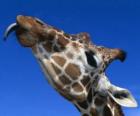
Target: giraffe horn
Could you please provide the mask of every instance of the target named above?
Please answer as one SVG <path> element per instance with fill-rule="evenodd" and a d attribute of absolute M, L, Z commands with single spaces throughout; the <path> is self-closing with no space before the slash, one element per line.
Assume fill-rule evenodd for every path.
<path fill-rule="evenodd" d="M 12 24 L 8 26 L 4 34 L 4 40 L 6 41 L 7 38 L 10 33 L 16 30 L 18 26 L 17 23 L 12 23 Z"/>

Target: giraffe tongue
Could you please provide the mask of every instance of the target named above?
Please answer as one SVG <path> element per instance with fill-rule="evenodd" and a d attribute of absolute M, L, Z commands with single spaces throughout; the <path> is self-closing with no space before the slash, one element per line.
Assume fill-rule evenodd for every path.
<path fill-rule="evenodd" d="M 18 27 L 17 23 L 12 23 L 12 24 L 8 26 L 4 34 L 4 40 L 6 41 L 7 38 L 9 34 L 17 29 Z"/>

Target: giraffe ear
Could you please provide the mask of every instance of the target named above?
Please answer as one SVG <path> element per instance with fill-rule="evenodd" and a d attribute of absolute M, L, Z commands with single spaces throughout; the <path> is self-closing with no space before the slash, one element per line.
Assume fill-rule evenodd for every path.
<path fill-rule="evenodd" d="M 131 94 L 127 89 L 120 88 L 115 86 L 112 86 L 110 92 L 108 92 L 111 98 L 117 103 L 122 106 L 127 107 L 137 107 L 137 103 L 133 96 Z"/>

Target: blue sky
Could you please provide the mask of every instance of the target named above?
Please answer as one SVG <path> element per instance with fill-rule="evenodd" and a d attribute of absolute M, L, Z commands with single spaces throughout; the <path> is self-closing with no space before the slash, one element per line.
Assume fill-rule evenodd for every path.
<path fill-rule="evenodd" d="M 0 41 L 0 79 L 0 116 L 79 116 L 79 113 L 73 105 L 62 97 L 49 85 L 45 79 L 40 67 L 29 49 L 21 47 L 17 41 L 14 34 L 11 34 L 7 42 L 5 44 L 2 40 L 2 38 L 4 31 L 9 24 L 15 22 L 16 16 L 20 14 L 25 15 L 35 16 L 41 19 L 50 24 L 60 28 L 64 30 L 69 33 L 89 32 L 91 36 L 94 43 L 114 48 L 122 48 L 128 53 L 128 57 L 124 63 L 120 63 L 119 61 L 113 62 L 107 70 L 107 74 L 112 83 L 121 87 L 129 89 L 135 97 L 138 102 L 140 102 L 140 59 L 140 15 L 140 0 L 68 0 L 10 0 L 1 0 L 0 15 L 0 36 L 1 40 Z M 140 116 L 140 107 L 131 109 L 129 108 L 124 108 L 125 116 Z"/>

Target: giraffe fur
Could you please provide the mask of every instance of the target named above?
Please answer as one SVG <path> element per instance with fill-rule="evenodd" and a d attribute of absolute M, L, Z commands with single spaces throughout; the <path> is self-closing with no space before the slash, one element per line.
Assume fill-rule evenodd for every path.
<path fill-rule="evenodd" d="M 51 85 L 64 97 L 76 106 L 79 111 L 81 112 L 81 116 L 124 116 L 121 106 L 130 107 L 136 107 L 137 103 L 134 98 L 128 90 L 123 88 L 118 87 L 112 84 L 109 80 L 105 73 L 106 69 L 112 61 L 119 59 L 119 60 L 124 61 L 126 57 L 126 53 L 121 49 L 109 48 L 102 46 L 97 45 L 92 42 L 89 34 L 84 32 L 76 34 L 68 34 L 61 30 L 49 25 L 45 23 L 39 19 L 34 17 L 18 15 L 16 19 L 16 23 L 10 25 L 7 29 L 5 33 L 5 40 L 12 31 L 15 31 L 17 37 L 20 44 L 24 47 L 30 48 L 40 65 L 44 73 L 46 78 Z"/>

